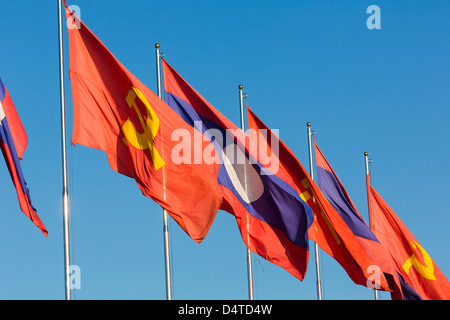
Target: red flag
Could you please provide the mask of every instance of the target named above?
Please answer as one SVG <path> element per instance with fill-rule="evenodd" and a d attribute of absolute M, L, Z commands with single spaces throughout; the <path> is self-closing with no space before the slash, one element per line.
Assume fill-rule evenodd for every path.
<path fill-rule="evenodd" d="M 369 175 L 367 175 L 367 180 L 369 204 L 369 211 L 371 222 L 371 227 L 374 233 L 392 257 L 395 262 L 398 271 L 409 286 L 414 289 L 421 298 L 425 300 L 450 300 L 450 283 L 429 255 L 409 230 L 389 206 L 370 184 Z"/>
<path fill-rule="evenodd" d="M 205 237 L 221 204 L 222 193 L 217 184 L 218 164 L 194 164 L 194 162 L 177 164 L 172 161 L 172 151 L 178 142 L 172 140 L 172 133 L 177 132 L 184 133 L 187 139 L 191 139 L 193 150 L 192 155 L 202 152 L 207 143 L 203 141 L 199 144 L 193 141 L 194 129 L 186 124 L 170 107 L 137 79 L 115 58 L 101 42 L 80 20 L 78 28 L 69 29 L 70 57 L 70 76 L 72 87 L 74 115 L 73 126 L 73 144 L 80 144 L 105 151 L 111 168 L 117 172 L 135 179 L 143 194 L 151 198 L 163 207 L 192 239 L 199 242 Z M 73 14 L 66 5 L 66 12 L 68 17 Z"/>

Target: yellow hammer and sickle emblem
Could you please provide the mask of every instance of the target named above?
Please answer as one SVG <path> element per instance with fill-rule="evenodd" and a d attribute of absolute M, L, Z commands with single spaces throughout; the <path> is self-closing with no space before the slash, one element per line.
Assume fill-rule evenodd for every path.
<path fill-rule="evenodd" d="M 159 126 L 159 119 L 147 100 L 140 90 L 134 87 L 127 93 L 126 102 L 130 108 L 134 108 L 138 116 L 141 125 L 144 131 L 143 133 L 137 131 L 129 117 L 122 127 L 122 130 L 126 138 L 125 143 L 129 142 L 134 147 L 140 150 L 149 149 L 155 170 L 159 169 L 165 165 L 165 163 L 154 145 L 154 140 L 158 132 Z M 146 109 L 146 120 L 142 115 L 136 103 L 136 98 L 138 98 L 144 105 Z"/>
<path fill-rule="evenodd" d="M 423 257 L 425 265 L 421 264 L 415 254 L 411 255 L 402 266 L 406 273 L 410 272 L 411 267 L 414 267 L 419 274 L 425 278 L 429 280 L 436 280 L 434 273 L 434 267 L 432 259 L 419 243 L 415 241 L 411 241 L 410 243 L 413 250 L 419 249 Z"/>
<path fill-rule="evenodd" d="M 331 224 L 329 220 L 324 213 L 322 209 L 318 203 L 317 204 L 314 196 L 313 197 L 313 202 L 316 203 L 319 210 L 329 229 L 337 244 L 339 245 L 342 243 L 339 236 L 332 225 Z M 303 200 L 306 204 L 310 198 L 311 200 L 311 196 L 307 190 L 311 187 L 307 178 L 304 178 L 301 182 L 301 183 L 305 189 L 305 191 L 299 194 L 302 200 Z M 325 198 L 324 196 L 324 199 L 328 202 Z"/>

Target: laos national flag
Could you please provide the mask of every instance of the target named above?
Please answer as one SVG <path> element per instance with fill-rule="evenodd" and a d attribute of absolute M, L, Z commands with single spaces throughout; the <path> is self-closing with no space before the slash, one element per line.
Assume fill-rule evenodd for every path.
<path fill-rule="evenodd" d="M 220 164 L 217 180 L 223 192 L 223 202 L 221 208 L 235 216 L 243 241 L 249 249 L 269 261 L 283 268 L 302 281 L 307 268 L 308 250 L 308 229 L 312 222 L 313 212 L 310 208 L 276 170 L 276 164 L 267 162 L 263 166 L 260 154 L 256 151 L 259 146 L 254 138 L 247 135 L 212 106 L 183 79 L 167 62 L 163 60 L 165 99 L 168 105 L 174 110 L 189 124 L 197 130 L 201 140 L 212 141 L 214 148 L 209 154 L 199 155 L 198 162 L 207 161 L 216 161 Z M 184 147 L 180 142 L 180 152 L 185 153 L 189 152 L 189 146 Z"/>
<path fill-rule="evenodd" d="M 13 182 L 16 189 L 20 206 L 23 213 L 30 218 L 37 227 L 47 236 L 48 232 L 36 213 L 36 209 L 32 206 L 28 188 L 25 181 L 20 164 L 20 160 L 25 152 L 27 141 L 26 133 L 19 118 L 9 94 L 1 79 L 0 80 L 0 146 Z"/>
<path fill-rule="evenodd" d="M 314 140 L 315 153 L 317 168 L 317 180 L 319 188 L 327 200 L 334 208 L 340 217 L 353 234 L 353 242 L 361 247 L 363 250 L 366 260 L 372 261 L 374 266 L 377 266 L 388 282 L 391 290 L 391 297 L 396 300 L 405 298 L 402 295 L 403 279 L 399 278 L 393 261 L 386 250 L 375 236 L 369 227 L 360 215 L 341 182 Z M 338 262 L 343 265 L 349 275 L 356 283 L 364 285 L 366 284 L 363 278 L 359 280 L 367 271 L 346 267 L 348 257 L 342 256 L 337 258 Z M 337 250 L 332 245 L 331 251 Z M 356 261 L 363 258 L 359 256 Z"/>

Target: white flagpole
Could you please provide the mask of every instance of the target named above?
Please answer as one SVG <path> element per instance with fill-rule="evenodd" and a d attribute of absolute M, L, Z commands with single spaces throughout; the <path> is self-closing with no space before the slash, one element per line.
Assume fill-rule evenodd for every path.
<path fill-rule="evenodd" d="M 65 271 L 65 296 L 66 300 L 71 300 L 70 265 L 70 254 L 69 231 L 69 205 L 68 194 L 67 171 L 67 157 L 66 134 L 65 104 L 64 72 L 63 49 L 63 39 L 62 30 L 63 26 L 62 17 L 62 0 L 58 0 L 59 44 L 59 59 L 60 81 L 60 92 L 61 114 L 62 142 L 63 182 L 63 218 L 64 240 L 64 249 Z"/>
<path fill-rule="evenodd" d="M 253 279 L 252 257 L 250 249 L 247 248 L 247 256 L 248 272 L 249 294 L 249 298 L 250 300 L 254 300 Z M 242 91 L 243 87 L 244 86 L 240 85 L 239 85 L 239 92 L 240 110 L 241 124 L 241 128 L 245 133 L 244 107 L 243 103 L 244 95 Z M 245 189 L 247 192 L 247 185 L 245 185 Z"/>
<path fill-rule="evenodd" d="M 365 160 L 365 166 L 366 178 L 369 173 L 369 163 L 373 160 L 369 159 L 368 158 L 368 153 L 366 152 L 364 152 Z M 375 298 L 375 300 L 378 300 L 378 291 L 376 290 L 374 290 Z M 367 189 L 369 186 L 367 184 L 370 182 L 366 181 L 366 183 Z M 369 213 L 369 227 L 370 225 L 370 211 Z M 367 195 L 368 198 L 367 199 L 369 203 L 369 195 Z"/>
<path fill-rule="evenodd" d="M 321 282 L 320 271 L 319 252 L 319 248 L 317 243 L 315 241 L 315 257 L 316 267 L 317 289 L 317 298 L 318 300 L 322 300 L 322 293 Z M 309 151 L 310 173 L 312 180 L 314 180 L 313 160 L 312 141 L 312 136 L 314 133 L 314 131 L 311 131 L 311 124 L 309 121 L 307 124 L 308 141 Z"/>
<path fill-rule="evenodd" d="M 166 296 L 167 300 L 172 300 L 172 287 L 171 272 L 170 249 L 170 241 L 168 223 L 168 215 L 167 211 L 163 208 L 163 226 L 164 240 L 165 262 L 166 288 Z M 157 75 L 158 95 L 162 100 L 161 77 L 161 69 L 160 62 L 161 56 L 159 48 L 160 48 L 159 42 L 155 44 L 156 52 Z M 165 191 L 165 181 L 163 182 L 164 190 L 164 201 L 166 196 Z M 161 169 L 164 170 L 164 167 Z M 165 179 L 163 174 L 164 181 Z"/>

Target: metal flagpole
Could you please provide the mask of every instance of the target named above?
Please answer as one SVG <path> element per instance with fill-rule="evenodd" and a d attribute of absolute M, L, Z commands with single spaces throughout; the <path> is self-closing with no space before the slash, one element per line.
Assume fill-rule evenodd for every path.
<path fill-rule="evenodd" d="M 58 0 L 58 16 L 59 38 L 59 59 L 60 81 L 60 92 L 61 114 L 62 141 L 63 181 L 63 219 L 64 241 L 65 278 L 65 294 L 66 300 L 71 300 L 70 275 L 70 255 L 69 232 L 69 205 L 68 194 L 67 171 L 67 157 L 66 134 L 65 104 L 64 72 L 63 49 L 63 39 L 62 30 L 63 26 L 62 17 L 62 0 Z"/>
<path fill-rule="evenodd" d="M 253 281 L 252 257 L 250 249 L 247 248 L 247 257 L 248 271 L 249 293 L 249 299 L 254 301 Z M 239 85 L 239 93 L 240 109 L 241 125 L 241 129 L 245 132 L 244 110 L 243 100 L 245 95 L 242 91 L 243 87 L 242 85 Z M 247 185 L 245 185 L 245 189 L 247 192 Z"/>
<path fill-rule="evenodd" d="M 318 300 L 322 300 L 322 295 L 321 280 L 320 273 L 319 252 L 319 248 L 317 243 L 315 241 L 315 257 L 316 267 L 317 289 L 317 296 Z M 309 151 L 310 173 L 312 180 L 314 180 L 313 158 L 312 143 L 312 136 L 314 133 L 314 131 L 311 131 L 311 124 L 309 121 L 307 124 L 308 141 Z"/>
<path fill-rule="evenodd" d="M 166 286 L 166 296 L 167 300 L 172 300 L 172 287 L 171 272 L 170 249 L 170 243 L 168 223 L 169 223 L 168 219 L 168 215 L 167 211 L 163 208 L 163 226 L 164 240 L 165 262 Z M 160 48 L 159 42 L 155 44 L 156 52 L 157 78 L 158 95 L 162 100 L 161 77 L 161 67 L 160 62 L 161 56 L 159 48 Z M 164 201 L 166 196 L 165 191 L 165 179 L 163 174 L 164 197 Z M 163 168 L 162 168 L 164 173 L 164 166 Z"/>
<path fill-rule="evenodd" d="M 369 159 L 368 158 L 368 153 L 366 152 L 364 152 L 365 160 L 365 166 L 366 178 L 369 173 L 369 163 L 373 160 Z M 374 290 L 375 298 L 375 300 L 378 300 L 378 291 L 376 290 Z M 366 181 L 367 189 L 369 186 L 367 184 L 370 182 Z M 369 226 L 370 224 L 370 212 L 369 214 Z M 369 195 L 367 195 L 368 198 L 367 199 L 369 203 Z"/>

